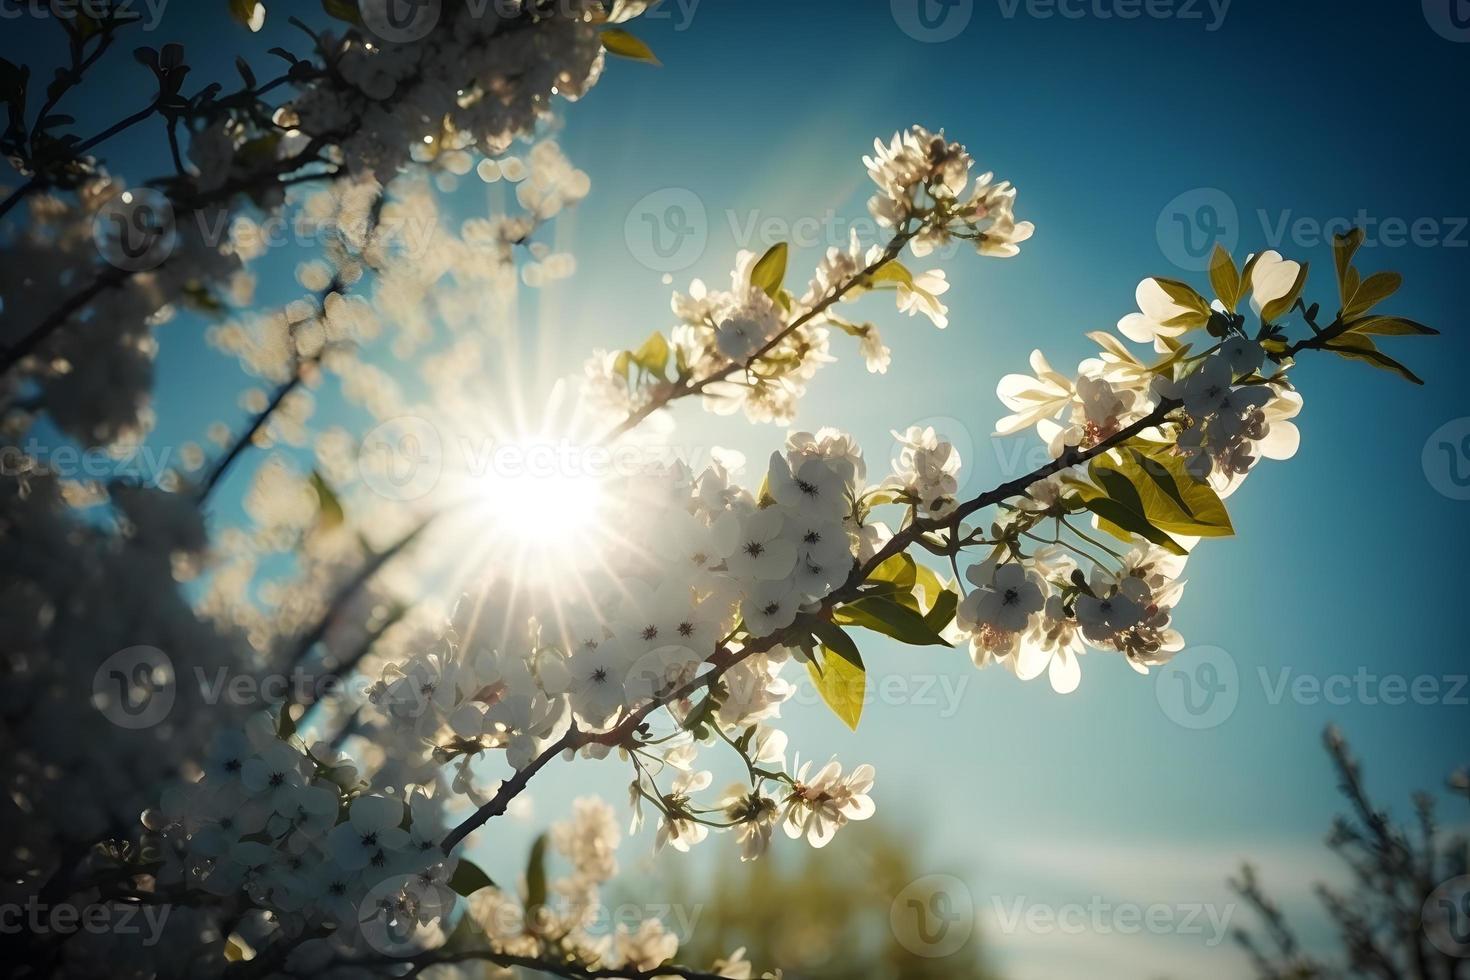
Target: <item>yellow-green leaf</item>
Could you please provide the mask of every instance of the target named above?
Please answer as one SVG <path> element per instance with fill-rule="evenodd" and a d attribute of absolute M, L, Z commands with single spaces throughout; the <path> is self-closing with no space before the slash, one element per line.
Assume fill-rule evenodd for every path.
<path fill-rule="evenodd" d="M 859 651 L 849 636 L 834 624 L 813 619 L 812 624 L 822 642 L 823 653 L 820 665 L 810 658 L 807 663 L 808 672 L 824 701 L 849 728 L 856 731 L 862 715 L 866 691 L 866 671 Z"/>
<path fill-rule="evenodd" d="M 766 294 L 774 299 L 779 295 L 786 272 L 788 257 L 788 245 L 783 242 L 772 246 L 757 262 L 751 272 L 751 284 L 763 290 Z"/>
<path fill-rule="evenodd" d="M 834 619 L 843 624 L 861 626 L 899 640 L 905 644 L 919 646 L 927 645 L 952 646 L 925 619 L 917 610 L 893 597 L 875 595 L 862 598 L 841 607 L 834 613 Z"/>
<path fill-rule="evenodd" d="M 327 14 L 336 19 L 359 26 L 365 26 L 357 3 L 352 0 L 322 0 L 322 7 Z"/>
<path fill-rule="evenodd" d="M 1218 299 L 1229 311 L 1234 312 L 1241 294 L 1241 277 L 1229 252 L 1217 243 L 1212 257 L 1209 271 L 1212 285 Z"/>
<path fill-rule="evenodd" d="M 1371 275 L 1360 283 L 1343 308 L 1344 319 L 1350 319 L 1366 312 L 1378 303 L 1387 298 L 1397 291 L 1402 283 L 1402 276 L 1392 272 L 1382 272 Z"/>
<path fill-rule="evenodd" d="M 1350 324 L 1347 328 L 1349 332 L 1364 334 L 1391 336 L 1422 335 L 1438 335 L 1440 331 L 1406 318 L 1391 316 L 1372 316 Z"/>
<path fill-rule="evenodd" d="M 661 333 L 655 331 L 645 341 L 636 352 L 631 353 L 632 360 L 650 374 L 661 378 L 665 377 L 670 354 L 670 346 Z"/>
<path fill-rule="evenodd" d="M 609 28 L 601 32 L 601 41 L 604 48 L 609 52 L 618 56 L 659 66 L 661 63 L 646 43 L 629 32 L 620 28 Z"/>
<path fill-rule="evenodd" d="M 313 471 L 310 478 L 310 483 L 317 496 L 319 504 L 318 517 L 318 526 L 328 530 L 341 526 L 345 520 L 345 514 L 339 498 L 318 471 Z"/>
<path fill-rule="evenodd" d="M 1340 293 L 1341 304 L 1345 308 L 1357 287 L 1356 274 L 1353 273 L 1351 285 L 1349 282 L 1353 258 L 1364 239 L 1364 231 L 1360 228 L 1354 228 L 1344 234 L 1334 235 L 1333 247 L 1335 264 Z"/>

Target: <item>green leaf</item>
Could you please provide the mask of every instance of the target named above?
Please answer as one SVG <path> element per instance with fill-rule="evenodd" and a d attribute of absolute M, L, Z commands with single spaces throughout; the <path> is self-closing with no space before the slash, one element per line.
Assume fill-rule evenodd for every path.
<path fill-rule="evenodd" d="M 1354 228 L 1345 234 L 1335 235 L 1333 243 L 1334 259 L 1339 286 L 1341 305 L 1346 308 L 1351 297 L 1357 288 L 1357 279 L 1355 273 L 1351 278 L 1351 284 L 1349 281 L 1352 270 L 1352 260 L 1364 240 L 1364 231 L 1360 228 Z"/>
<path fill-rule="evenodd" d="M 632 361 L 649 373 L 660 378 L 665 378 L 670 354 L 670 346 L 661 333 L 653 332 L 639 349 L 631 354 Z"/>
<path fill-rule="evenodd" d="M 944 589 L 938 593 L 931 610 L 924 614 L 925 623 L 938 635 L 954 621 L 960 599 L 959 595 L 952 590 Z"/>
<path fill-rule="evenodd" d="M 1217 243 L 1211 259 L 1209 272 L 1213 289 L 1221 302 L 1229 311 L 1234 312 L 1241 295 L 1242 280 L 1232 258 L 1227 250 Z"/>
<path fill-rule="evenodd" d="M 1392 272 L 1380 272 L 1370 276 L 1358 285 L 1350 300 L 1343 309 L 1344 319 L 1350 319 L 1367 312 L 1378 303 L 1392 295 L 1399 289 L 1402 283 L 1402 276 Z"/>
<path fill-rule="evenodd" d="M 359 26 L 364 26 L 358 5 L 354 0 L 322 0 L 323 10 L 330 16 L 338 20 Z"/>
<path fill-rule="evenodd" d="M 288 699 L 287 703 L 282 704 L 279 715 L 277 719 L 276 732 L 278 738 L 285 741 L 296 733 L 296 722 L 291 713 L 291 704 Z"/>
<path fill-rule="evenodd" d="M 870 573 L 867 582 L 874 585 L 871 594 L 888 596 L 917 611 L 918 605 L 913 595 L 913 590 L 917 580 L 918 570 L 916 562 L 906 553 L 899 553 L 887 559 Z"/>
<path fill-rule="evenodd" d="M 1167 534 L 1147 521 L 1140 513 L 1106 496 L 1092 495 L 1082 498 L 1085 507 L 1100 518 L 1102 528 L 1122 540 L 1131 542 L 1131 534 L 1137 534 L 1177 555 L 1186 555 L 1186 551 Z"/>
<path fill-rule="evenodd" d="M 1326 349 L 1332 350 L 1345 358 L 1363 361 L 1371 365 L 1394 373 L 1416 385 L 1424 385 L 1423 381 L 1404 365 L 1378 350 L 1369 338 L 1360 334 L 1344 333 L 1326 344 Z"/>
<path fill-rule="evenodd" d="M 547 878 L 545 864 L 545 857 L 548 844 L 548 836 L 542 833 L 535 841 L 530 852 L 526 873 L 527 883 L 527 893 L 526 910 L 531 911 L 545 905 L 547 896 Z"/>
<path fill-rule="evenodd" d="M 310 479 L 310 483 L 317 496 L 319 504 L 318 527 L 329 530 L 341 526 L 345 521 L 345 514 L 339 498 L 318 471 L 313 470 Z"/>
<path fill-rule="evenodd" d="M 1221 499 L 1208 484 L 1195 480 L 1186 469 L 1184 459 L 1164 447 L 1147 450 L 1136 447 L 1129 447 L 1096 457 L 1089 467 L 1089 474 L 1101 485 L 1106 485 L 1112 498 L 1135 508 L 1154 526 L 1170 534 L 1209 537 L 1231 536 L 1234 532 L 1228 513 Z M 1125 480 L 1130 489 L 1115 493 L 1113 488 L 1120 488 Z"/>
<path fill-rule="evenodd" d="M 870 279 L 873 283 L 892 282 L 908 285 L 912 285 L 913 281 L 912 273 L 902 263 L 895 259 L 888 262 L 881 266 L 872 273 Z"/>
<path fill-rule="evenodd" d="M 659 66 L 661 63 L 646 43 L 627 31 L 619 28 L 610 28 L 603 31 L 600 36 L 603 47 L 609 52 L 618 56 Z"/>
<path fill-rule="evenodd" d="M 866 688 L 866 670 L 856 645 L 844 631 L 832 623 L 811 617 L 810 626 L 822 641 L 823 656 L 821 665 L 809 659 L 807 663 L 808 672 L 822 698 L 839 718 L 852 730 L 857 730 L 864 707 Z"/>
<path fill-rule="evenodd" d="M 772 246 L 757 262 L 751 272 L 751 284 L 763 290 L 766 294 L 774 299 L 779 295 L 786 272 L 788 256 L 788 245 L 783 242 Z"/>
<path fill-rule="evenodd" d="M 460 859 L 455 871 L 448 883 L 450 888 L 460 895 L 467 897 L 482 888 L 489 887 L 497 887 L 492 879 L 477 865 L 467 859 Z"/>
<path fill-rule="evenodd" d="M 1349 324 L 1347 332 L 1376 335 L 1394 336 L 1415 335 L 1438 335 L 1440 331 L 1406 318 L 1390 316 L 1371 316 Z"/>
<path fill-rule="evenodd" d="M 862 598 L 840 607 L 833 616 L 841 623 L 860 626 L 889 636 L 909 645 L 921 646 L 925 645 L 952 646 L 926 620 L 922 614 L 893 598 L 877 595 Z"/>

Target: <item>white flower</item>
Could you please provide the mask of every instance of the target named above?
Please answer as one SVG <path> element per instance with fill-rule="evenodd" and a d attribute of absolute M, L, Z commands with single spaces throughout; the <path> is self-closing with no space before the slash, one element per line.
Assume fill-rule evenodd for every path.
<path fill-rule="evenodd" d="M 799 609 L 801 598 L 790 580 L 782 580 L 757 582 L 743 600 L 740 611 L 746 628 L 755 637 L 768 636 L 791 625 Z"/>
<path fill-rule="evenodd" d="M 961 458 L 951 443 L 941 440 L 932 427 L 919 428 L 915 426 L 901 434 L 894 430 L 892 434 L 900 449 L 889 484 L 914 498 L 922 512 L 934 516 L 944 516 L 953 509 L 958 488 L 957 475 L 961 466 Z"/>
<path fill-rule="evenodd" d="M 1302 268 L 1300 263 L 1285 259 L 1280 253 L 1270 249 L 1256 257 L 1251 269 L 1250 283 L 1252 292 L 1251 307 L 1258 316 L 1263 309 L 1274 301 L 1288 296 L 1294 288 Z"/>
<path fill-rule="evenodd" d="M 647 919 L 640 923 L 637 931 L 630 931 L 626 925 L 619 923 L 613 942 L 615 954 L 623 967 L 638 971 L 650 971 L 673 958 L 678 948 L 678 938 L 667 931 L 659 919 Z"/>
<path fill-rule="evenodd" d="M 1040 350 L 1033 350 L 1029 361 L 1035 377 L 1019 374 L 1007 374 L 997 385 L 997 398 L 1015 413 L 996 422 L 995 435 L 1010 435 L 1035 425 L 1042 420 L 1058 417 L 1072 405 L 1075 392 L 1072 380 L 1054 369 Z"/>
<path fill-rule="evenodd" d="M 1075 691 L 1081 680 L 1080 656 L 1086 651 L 1079 634 L 1077 622 L 1066 614 L 1062 596 L 1055 593 L 1047 597 L 1042 615 L 1022 639 L 1014 664 L 1016 675 L 1023 680 L 1031 680 L 1047 670 L 1052 689 L 1058 693 L 1065 694 Z"/>
<path fill-rule="evenodd" d="M 613 641 L 608 641 L 594 649 L 585 647 L 574 652 L 568 661 L 569 681 L 568 694 L 573 711 L 591 726 L 601 728 L 626 705 L 624 680 L 627 667 L 625 652 Z"/>
<path fill-rule="evenodd" d="M 392 869 L 394 855 L 409 844 L 409 833 L 401 828 L 404 812 L 402 800 L 378 796 L 363 796 L 353 802 L 349 810 L 348 820 L 334 828 L 327 838 L 327 850 L 334 861 L 346 870 L 361 870 L 371 868 L 375 871 Z"/>
<path fill-rule="evenodd" d="M 1203 325 L 1208 318 L 1191 307 L 1183 305 L 1173 300 L 1155 278 L 1141 280 L 1136 290 L 1135 297 L 1140 311 L 1127 315 L 1118 322 L 1118 330 L 1127 338 L 1137 343 L 1154 343 L 1157 349 L 1162 350 L 1161 339 L 1179 337 L 1189 330 Z"/>
<path fill-rule="evenodd" d="M 908 281 L 900 281 L 897 288 L 896 299 L 898 311 L 911 316 L 922 313 L 938 328 L 943 329 L 948 325 L 947 308 L 938 298 L 951 288 L 943 270 L 936 269 L 914 276 Z"/>
<path fill-rule="evenodd" d="M 985 625 L 1007 633 L 1020 633 L 1027 628 L 1033 615 L 1041 611 L 1046 602 L 1040 577 L 1017 561 L 996 566 L 992 560 L 967 569 L 966 576 L 976 587 L 960 604 L 957 614 L 960 623 L 967 631 L 976 632 Z"/>
<path fill-rule="evenodd" d="M 785 579 L 794 568 L 798 557 L 797 546 L 786 537 L 786 518 L 778 507 L 754 510 L 741 518 L 732 513 L 721 519 L 715 531 L 730 575 L 738 580 L 767 582 Z"/>
<path fill-rule="evenodd" d="M 882 341 L 881 335 L 876 327 L 869 325 L 863 331 L 859 339 L 859 353 L 864 357 L 866 369 L 871 373 L 885 374 L 891 363 L 891 351 Z"/>
<path fill-rule="evenodd" d="M 804 836 L 813 848 L 821 848 L 831 841 L 837 830 L 850 820 L 866 820 L 876 811 L 868 794 L 874 784 L 875 770 L 871 765 L 860 765 L 844 779 L 840 763 L 833 759 L 814 776 L 808 777 L 810 762 L 801 767 L 796 776 L 796 784 L 785 805 L 783 823 L 787 836 L 796 840 Z"/>
<path fill-rule="evenodd" d="M 255 756 L 245 761 L 241 773 L 241 781 L 244 787 L 280 813 L 295 806 L 297 788 L 302 787 L 305 757 L 287 742 L 278 741 L 266 746 Z"/>
<path fill-rule="evenodd" d="M 677 850 L 687 853 L 691 847 L 706 839 L 709 828 L 695 820 L 676 814 L 672 815 L 666 813 L 655 837 L 655 852 L 660 851 L 666 845 L 671 845 Z M 691 794 L 708 788 L 712 781 L 712 775 L 707 771 L 681 773 L 674 781 L 669 795 L 675 798 L 679 807 L 683 806 Z"/>
<path fill-rule="evenodd" d="M 779 451 L 771 455 L 768 476 L 769 492 L 776 501 L 799 517 L 809 519 L 838 519 L 848 510 L 848 483 L 841 472 L 827 464 L 825 459 L 817 457 L 799 458 L 793 466 Z"/>

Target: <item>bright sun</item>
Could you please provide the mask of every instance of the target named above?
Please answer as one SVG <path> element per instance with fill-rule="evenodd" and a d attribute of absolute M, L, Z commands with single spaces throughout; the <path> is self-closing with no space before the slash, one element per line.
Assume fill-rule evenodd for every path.
<path fill-rule="evenodd" d="M 511 554 L 517 571 L 537 577 L 571 572 L 592 555 L 604 516 L 606 481 L 602 477 L 579 472 L 548 454 L 538 454 L 535 446 L 523 447 L 511 446 L 498 457 L 498 464 L 477 480 L 479 499 L 503 558 Z"/>

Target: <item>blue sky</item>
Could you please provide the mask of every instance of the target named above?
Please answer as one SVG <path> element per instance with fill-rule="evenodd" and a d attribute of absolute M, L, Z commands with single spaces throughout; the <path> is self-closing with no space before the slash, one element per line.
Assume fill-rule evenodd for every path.
<path fill-rule="evenodd" d="M 792 276 L 803 278 L 824 246 L 846 241 L 846 221 L 865 222 L 868 187 L 860 160 L 873 138 L 918 121 L 967 143 L 979 166 L 1019 185 L 1018 215 L 1038 224 L 1020 257 L 1005 262 L 961 254 L 949 260 L 951 327 L 944 332 L 873 306 L 895 359 L 886 377 L 868 376 L 850 348 L 813 383 L 797 427 L 837 425 L 855 433 L 881 468 L 895 428 L 933 419 L 961 445 L 972 492 L 1014 475 L 1030 444 L 992 438 L 996 382 L 1040 346 L 1063 368 L 1091 352 L 1083 332 L 1113 327 L 1148 274 L 1205 281 L 1189 264 L 1206 228 L 1221 229 L 1238 254 L 1273 246 L 1317 269 L 1308 298 L 1336 299 L 1322 226 L 1363 215 L 1372 222 L 1359 265 L 1405 274 L 1391 309 L 1440 328 L 1444 336 L 1393 345 L 1428 384 L 1420 389 L 1356 363 L 1310 356 L 1293 375 L 1306 400 L 1298 457 L 1262 466 L 1229 502 L 1238 536 L 1198 550 L 1177 622 L 1192 646 L 1177 663 L 1193 676 L 1207 660 L 1227 685 L 1206 729 L 1178 724 L 1168 691 L 1098 653 L 1085 658 L 1082 689 L 1066 698 L 998 671 L 976 673 L 961 652 L 913 652 L 870 637 L 863 645 L 872 678 L 892 677 L 913 696 L 871 705 L 856 736 L 814 705 L 791 710 L 786 724 L 802 753 L 876 764 L 880 815 L 913 839 L 924 866 L 964 876 L 994 958 L 1014 977 L 1246 976 L 1244 960 L 1228 942 L 1209 948 L 1200 935 L 1005 933 L 997 911 L 1016 903 L 1209 903 L 1224 911 L 1223 877 L 1249 855 L 1291 909 L 1310 908 L 1307 882 L 1335 871 L 1320 841 L 1339 804 L 1318 735 L 1328 722 L 1342 726 L 1365 761 L 1371 786 L 1402 815 L 1412 790 L 1437 787 L 1465 758 L 1470 706 L 1461 600 L 1468 503 L 1445 495 L 1448 460 L 1425 445 L 1442 426 L 1469 415 L 1461 290 L 1470 262 L 1462 102 L 1470 77 L 1470 49 L 1437 5 L 1250 1 L 1153 4 L 1171 16 L 1122 18 L 1128 0 L 1053 4 L 963 0 L 920 23 L 906 0 L 837 3 L 706 0 L 691 7 L 669 1 L 631 28 L 657 50 L 662 68 L 616 62 L 585 103 L 568 108 L 561 144 L 594 184 L 589 200 L 557 225 L 557 244 L 577 253 L 579 273 L 553 297 L 526 304 L 520 342 L 547 376 L 574 370 L 587 348 L 630 345 L 669 324 L 668 293 L 696 276 L 723 282 L 737 247 L 763 248 L 797 230 L 813 237 L 792 255 Z M 231 404 L 208 379 L 233 376 L 181 328 L 170 327 L 160 364 L 160 439 L 198 437 L 168 430 L 198 398 Z M 514 864 L 528 836 L 574 795 L 596 789 L 620 797 L 627 775 L 613 765 L 552 769 L 529 820 L 486 860 Z M 267 40 L 242 38 L 205 4 L 177 4 L 149 44 L 178 38 L 211 53 L 225 36 L 260 51 L 286 36 L 277 16 Z M 733 446 L 762 460 L 782 434 L 687 409 L 679 414 L 681 444 Z M 689 201 L 694 242 L 666 285 L 645 222 Z M 103 121 L 133 107 L 119 85 L 75 114 Z M 157 162 L 158 142 L 120 149 L 117 169 Z M 1390 674 L 1418 683 L 1424 704 L 1397 704 Z M 32 40 L 0 24 L 0 53 L 12 58 Z M 229 59 L 197 56 L 204 78 Z M 117 75 L 143 70 L 122 58 Z"/>

